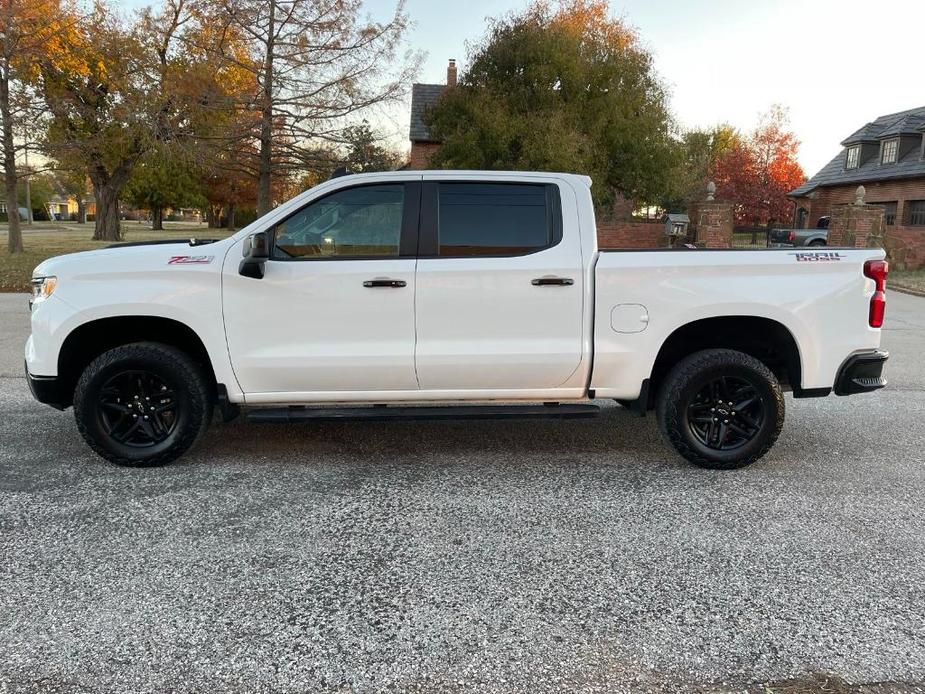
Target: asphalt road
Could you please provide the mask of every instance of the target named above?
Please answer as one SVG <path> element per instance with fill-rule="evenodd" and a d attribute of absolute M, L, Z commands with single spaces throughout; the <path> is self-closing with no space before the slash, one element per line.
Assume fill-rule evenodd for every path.
<path fill-rule="evenodd" d="M 733 691 L 757 683 L 832 672 L 850 682 L 887 682 L 865 691 L 924 691 L 925 673 L 925 300 L 891 293 L 884 342 L 892 352 L 889 388 L 875 395 L 788 402 L 787 424 L 779 444 L 766 459 L 743 471 L 720 473 L 690 468 L 661 443 L 652 417 L 640 420 L 613 406 L 599 420 L 523 422 L 345 423 L 291 427 L 236 424 L 212 427 L 203 445 L 176 465 L 148 471 L 111 468 L 83 446 L 70 414 L 34 404 L 20 375 L 27 320 L 25 297 L 0 294 L 0 565 L 0 692 L 508 692 Z"/>

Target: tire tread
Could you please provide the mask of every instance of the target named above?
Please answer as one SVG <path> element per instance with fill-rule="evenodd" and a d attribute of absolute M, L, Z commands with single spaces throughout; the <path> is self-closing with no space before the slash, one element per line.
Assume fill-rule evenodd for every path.
<path fill-rule="evenodd" d="M 115 465 L 129 467 L 155 467 L 170 463 L 192 448 L 201 438 L 208 427 L 211 417 L 213 404 L 208 385 L 202 371 L 186 353 L 172 346 L 155 342 L 140 342 L 128 344 L 109 350 L 92 361 L 80 376 L 74 392 L 74 412 L 78 431 L 94 452 Z M 84 420 L 86 393 L 94 377 L 102 370 L 123 360 L 134 360 L 142 358 L 165 362 L 178 371 L 181 380 L 190 390 L 190 419 L 196 424 L 187 428 L 175 444 L 161 453 L 144 459 L 128 458 L 114 454 L 99 443 L 88 428 Z"/>
<path fill-rule="evenodd" d="M 776 377 L 764 363 L 745 353 L 729 349 L 710 349 L 694 353 L 683 359 L 669 372 L 660 390 L 656 407 L 659 427 L 663 436 L 681 456 L 697 466 L 710 469 L 736 469 L 750 465 L 767 454 L 776 442 L 784 423 L 785 409 L 783 395 Z M 743 457 L 727 461 L 709 458 L 691 446 L 681 434 L 681 428 L 684 424 L 684 413 L 681 408 L 682 390 L 689 381 L 705 370 L 720 366 L 742 367 L 756 371 L 758 375 L 769 383 L 777 405 L 772 414 L 777 414 L 769 434 L 758 449 Z"/>

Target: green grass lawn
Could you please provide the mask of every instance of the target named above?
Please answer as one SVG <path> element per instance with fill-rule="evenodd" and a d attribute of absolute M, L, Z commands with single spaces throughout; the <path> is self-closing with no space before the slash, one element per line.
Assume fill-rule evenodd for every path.
<path fill-rule="evenodd" d="M 0 292 L 30 292 L 29 280 L 33 269 L 44 260 L 53 256 L 105 247 L 111 243 L 107 241 L 92 241 L 93 224 L 82 225 L 62 223 L 37 223 L 34 230 L 27 231 L 23 234 L 24 254 L 10 254 L 7 250 L 7 233 L 5 224 L 0 227 Z M 124 242 L 189 238 L 225 238 L 231 233 L 224 229 L 209 229 L 205 225 L 165 223 L 165 231 L 152 231 L 146 223 L 122 222 Z"/>
<path fill-rule="evenodd" d="M 887 288 L 894 287 L 900 287 L 916 291 L 925 293 L 925 268 L 914 271 L 906 271 L 890 270 L 887 282 Z"/>
<path fill-rule="evenodd" d="M 767 234 L 763 232 L 755 234 L 751 232 L 735 232 L 733 235 L 733 247 L 738 248 L 763 248 L 767 247 Z"/>

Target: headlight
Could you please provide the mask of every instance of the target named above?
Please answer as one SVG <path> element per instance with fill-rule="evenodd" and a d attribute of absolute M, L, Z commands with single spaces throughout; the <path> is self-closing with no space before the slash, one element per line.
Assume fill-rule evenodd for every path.
<path fill-rule="evenodd" d="M 55 289 L 57 284 L 57 278 L 53 276 L 45 277 L 33 277 L 31 283 L 33 302 L 37 302 L 42 301 L 51 296 Z"/>

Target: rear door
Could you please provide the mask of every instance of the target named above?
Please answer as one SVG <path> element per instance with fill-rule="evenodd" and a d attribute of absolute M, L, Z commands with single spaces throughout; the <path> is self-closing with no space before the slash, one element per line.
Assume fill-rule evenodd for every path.
<path fill-rule="evenodd" d="M 415 367 L 422 391 L 497 391 L 551 389 L 564 384 L 579 366 L 582 358 L 582 327 L 583 279 L 580 240 L 577 228 L 563 234 L 562 196 L 572 191 L 556 182 L 448 179 L 439 175 L 425 175 L 422 199 L 418 265 L 416 275 L 416 332 Z"/>

